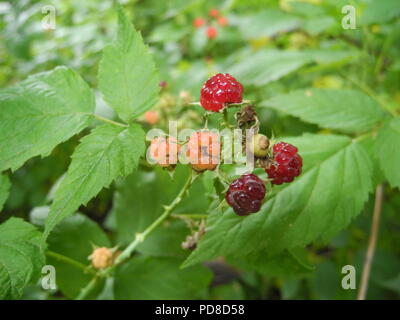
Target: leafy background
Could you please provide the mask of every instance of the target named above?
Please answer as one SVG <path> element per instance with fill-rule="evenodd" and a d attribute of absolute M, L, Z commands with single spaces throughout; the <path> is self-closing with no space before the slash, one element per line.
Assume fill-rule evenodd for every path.
<path fill-rule="evenodd" d="M 194 183 L 187 198 L 174 210 L 173 215 L 207 215 L 207 232 L 193 252 L 182 249 L 181 244 L 191 232 L 186 220 L 171 218 L 141 244 L 132 258 L 117 269 L 114 276 L 98 283 L 88 299 L 353 299 L 358 291 L 341 289 L 341 267 L 348 264 L 356 266 L 358 285 L 369 235 L 376 185 L 383 182 L 385 189 L 379 238 L 370 278 L 367 299 L 398 299 L 400 294 L 400 193 L 400 123 L 398 118 L 400 101 L 400 61 L 398 57 L 400 38 L 400 8 L 396 0 L 322 1 L 259 0 L 235 1 L 174 0 L 121 1 L 123 12 L 115 8 L 112 1 L 24 1 L 1 2 L 0 11 L 0 151 L 0 260 L 0 297 L 4 299 L 74 299 L 93 276 L 86 269 L 93 244 L 100 246 L 124 246 L 161 214 L 163 205 L 168 204 L 178 193 L 188 174 L 186 168 L 178 165 L 173 180 L 166 171 L 150 166 L 139 158 L 145 153 L 144 132 L 151 128 L 141 114 L 148 109 L 157 110 L 162 116 L 156 127 L 166 128 L 166 119 L 177 119 L 180 127 L 201 128 L 201 108 L 184 106 L 182 100 L 188 96 L 198 102 L 199 89 L 206 78 L 216 72 L 229 72 L 245 85 L 245 97 L 255 101 L 261 122 L 261 131 L 297 145 L 304 160 L 304 173 L 292 184 L 275 188 L 260 212 L 245 219 L 235 216 L 231 210 L 219 207 L 213 175 L 208 173 Z M 229 20 L 224 28 L 209 19 L 219 32 L 215 40 L 207 40 L 204 28 L 194 29 L 191 21 L 198 16 L 208 18 L 210 8 L 217 8 Z M 55 265 L 57 272 L 57 290 L 42 290 L 40 284 L 40 269 L 44 263 Z M 357 8 L 357 30 L 343 30 L 341 7 L 350 3 Z M 42 30 L 42 6 L 51 4 L 57 9 L 57 30 Z M 100 123 L 99 116 L 120 121 L 124 126 Z M 210 118 L 210 125 L 219 127 L 219 115 Z M 76 266 L 59 259 L 59 255 L 74 259 Z M 167 81 L 168 87 L 159 93 L 159 80 Z M 228 166 L 224 174 L 234 178 Z"/>

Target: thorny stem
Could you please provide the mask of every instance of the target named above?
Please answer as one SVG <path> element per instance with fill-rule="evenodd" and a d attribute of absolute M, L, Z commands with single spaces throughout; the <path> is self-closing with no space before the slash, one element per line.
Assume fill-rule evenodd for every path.
<path fill-rule="evenodd" d="M 206 214 L 171 214 L 172 219 L 173 218 L 184 219 L 205 219 L 209 216 Z"/>
<path fill-rule="evenodd" d="M 128 125 L 118 122 L 111 120 L 107 118 L 105 118 L 101 116 L 94 114 L 94 118 L 100 121 L 111 124 L 122 127 L 128 127 Z"/>
<path fill-rule="evenodd" d="M 146 230 L 141 233 L 137 234 L 135 238 L 127 248 L 120 254 L 116 260 L 114 265 L 118 265 L 128 258 L 129 258 L 132 253 L 137 246 L 138 245 L 145 240 L 147 236 L 167 219 L 173 209 L 180 203 L 183 198 L 185 194 L 189 189 L 192 183 L 193 179 L 192 171 L 191 170 L 189 176 L 185 184 L 179 193 L 171 203 L 170 205 L 164 207 L 164 213 L 158 217 Z"/>
<path fill-rule="evenodd" d="M 146 228 L 143 232 L 136 234 L 135 238 L 123 251 L 117 258 L 112 266 L 98 273 L 87 286 L 83 288 L 80 294 L 76 299 L 79 300 L 83 299 L 88 296 L 95 286 L 99 278 L 107 276 L 120 264 L 129 258 L 138 245 L 146 239 L 148 235 L 164 222 L 170 215 L 172 211 L 182 200 L 184 196 L 189 189 L 195 177 L 191 170 L 189 176 L 185 184 L 181 190 L 172 202 L 168 205 L 164 207 L 164 211 L 151 225 Z"/>
<path fill-rule="evenodd" d="M 223 110 L 223 117 L 224 123 L 226 128 L 232 128 L 232 126 L 230 124 L 229 119 L 228 110 L 229 109 L 225 108 Z"/>
<path fill-rule="evenodd" d="M 89 282 L 87 286 L 82 289 L 80 293 L 76 298 L 75 300 L 82 300 L 86 298 L 92 291 L 96 285 L 98 280 L 98 277 L 96 276 L 94 276 L 90 282 Z"/>
<path fill-rule="evenodd" d="M 368 246 L 367 252 L 365 257 L 362 275 L 360 288 L 357 296 L 357 300 L 365 300 L 367 291 L 370 271 L 373 259 L 377 241 L 380 221 L 381 212 L 383 197 L 383 193 L 384 189 L 382 184 L 379 184 L 376 189 L 375 196 L 375 202 L 372 220 L 371 231 Z"/>

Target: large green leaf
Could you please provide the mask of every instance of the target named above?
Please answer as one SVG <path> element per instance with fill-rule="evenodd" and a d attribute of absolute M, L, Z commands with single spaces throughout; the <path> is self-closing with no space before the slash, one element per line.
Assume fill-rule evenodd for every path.
<path fill-rule="evenodd" d="M 289 249 L 303 246 L 318 238 L 328 240 L 340 230 L 347 226 L 354 217 L 360 212 L 372 189 L 372 184 L 371 180 L 372 168 L 368 154 L 358 143 L 347 137 L 330 135 L 306 135 L 298 138 L 284 139 L 298 147 L 304 161 L 303 173 L 294 182 L 274 188 L 273 193 L 266 196 L 266 201 L 258 213 L 245 217 L 238 217 L 230 208 L 222 212 L 216 210 L 211 213 L 207 223 L 206 233 L 196 249 L 185 263 L 185 266 L 209 259 L 221 254 L 234 255 L 243 255 L 250 254 L 256 247 L 259 251 L 264 248 L 271 254 L 277 253 L 284 249 Z"/>
<path fill-rule="evenodd" d="M 204 266 L 196 266 L 180 271 L 179 266 L 182 260 L 174 258 L 157 258 L 142 256 L 133 258 L 127 263 L 118 268 L 115 276 L 114 291 L 116 299 L 164 300 L 179 299 L 195 299 L 201 297 L 201 291 L 207 288 L 211 280 L 212 276 L 211 272 Z"/>
<path fill-rule="evenodd" d="M 361 23 L 364 24 L 379 23 L 383 23 L 388 21 L 396 17 L 396 16 L 400 16 L 400 6 L 398 0 L 381 0 L 377 1 L 369 1 L 367 6 L 361 18 Z"/>
<path fill-rule="evenodd" d="M 118 33 L 116 38 L 111 44 L 104 48 L 102 59 L 100 63 L 98 76 L 99 86 L 105 100 L 118 114 L 124 121 L 129 122 L 134 119 L 154 105 L 157 100 L 159 89 L 159 82 L 154 62 L 140 34 L 133 27 L 124 13 L 122 9 L 119 9 L 119 18 Z"/>
<path fill-rule="evenodd" d="M 243 58 L 240 62 L 235 61 L 232 65 L 225 70 L 240 80 L 243 84 L 261 86 L 273 81 L 277 80 L 301 67 L 306 64 L 312 62 L 311 57 L 303 52 L 289 51 L 270 50 L 268 51 L 260 51 Z"/>
<path fill-rule="evenodd" d="M 156 167 L 154 171 L 149 172 L 139 171 L 135 172 L 122 182 L 118 184 L 113 204 L 113 212 L 116 216 L 118 241 L 125 243 L 129 243 L 134 238 L 136 233 L 144 231 L 164 210 L 164 205 L 168 205 L 176 196 L 179 192 L 187 179 L 190 170 L 185 166 L 178 165 L 172 179 L 168 172 Z M 189 232 L 189 229 L 183 224 L 174 222 L 165 224 L 153 232 L 146 241 L 139 245 L 138 250 L 141 252 L 153 255 L 170 256 L 181 256 L 187 254 L 181 247 L 181 243 Z M 209 203 L 201 178 L 194 181 L 189 191 L 189 195 L 175 208 L 174 213 L 195 213 L 202 214 L 207 210 Z"/>
<path fill-rule="evenodd" d="M 304 121 L 316 124 L 324 128 L 336 129 L 345 132 L 357 132 L 369 130 L 385 118 L 385 114 L 376 102 L 371 98 L 360 92 L 352 90 L 307 89 L 294 91 L 290 93 L 276 96 L 261 103 L 262 106 L 267 107 L 298 117 Z"/>
<path fill-rule="evenodd" d="M 274 255 L 269 255 L 267 251 L 262 250 L 253 252 L 247 256 L 236 258 L 227 257 L 228 263 L 235 265 L 246 271 L 253 270 L 264 274 L 268 276 L 285 276 L 305 274 L 314 270 L 314 266 L 309 263 L 307 259 L 305 250 L 302 248 L 294 248 L 296 249 L 286 250 Z"/>
<path fill-rule="evenodd" d="M 395 118 L 385 124 L 379 131 L 377 136 L 376 147 L 376 154 L 379 160 L 380 165 L 385 175 L 391 186 L 400 188 L 400 172 L 399 168 L 400 160 L 400 118 Z"/>
<path fill-rule="evenodd" d="M 4 223 L 0 225 L 0 299 L 16 299 L 20 298 L 26 285 L 36 280 L 40 274 L 41 268 L 45 261 L 43 253 L 40 246 L 41 233 L 32 225 L 18 218 L 11 218 Z"/>
<path fill-rule="evenodd" d="M 119 177 L 123 177 L 129 174 L 137 167 L 139 159 L 144 153 L 145 147 L 145 135 L 143 130 L 138 125 L 134 124 L 127 128 L 108 124 L 97 127 L 87 136 L 82 139 L 80 144 L 73 153 L 72 160 L 67 173 L 56 192 L 54 198 L 46 224 L 44 238 L 46 238 L 55 225 L 64 218 L 77 210 L 81 204 L 85 204 L 93 197 L 104 187 L 108 187 L 113 180 Z"/>
<path fill-rule="evenodd" d="M 48 248 L 49 250 L 73 259 L 84 265 L 89 265 L 89 256 L 93 250 L 93 245 L 110 247 L 110 243 L 107 237 L 97 224 L 81 214 L 76 214 L 69 217 L 56 226 L 48 239 Z M 47 259 L 47 263 L 52 265 L 56 268 L 57 274 L 56 280 L 57 286 L 67 298 L 75 298 L 79 293 L 82 288 L 86 286 L 93 276 L 90 274 L 71 265 L 56 257 L 49 255 Z"/>
<path fill-rule="evenodd" d="M 278 50 L 274 49 L 254 51 L 247 48 L 235 52 L 226 59 L 221 61 L 221 65 L 217 66 L 220 72 L 228 72 L 234 76 L 244 84 L 247 85 L 262 86 L 279 79 L 299 69 L 304 66 L 313 63 L 317 63 L 319 68 L 328 65 L 345 63 L 355 56 L 355 52 L 345 51 L 316 49 L 312 50 L 296 51 Z"/>
<path fill-rule="evenodd" d="M 45 156 L 49 154 L 56 145 L 68 139 L 88 126 L 93 111 L 95 107 L 94 96 L 86 83 L 72 70 L 65 67 L 57 67 L 52 71 L 36 74 L 10 88 L 0 90 L 0 172 L 9 168 L 15 170 L 21 166 L 30 158 L 38 155 Z"/>
<path fill-rule="evenodd" d="M 0 213 L 6 200 L 8 196 L 10 187 L 10 183 L 7 175 L 3 174 L 0 174 Z"/>
<path fill-rule="evenodd" d="M 258 14 L 249 16 L 242 17 L 238 17 L 237 21 L 239 28 L 243 35 L 247 39 L 258 39 L 264 37 L 272 37 L 279 33 L 288 32 L 300 26 L 301 20 L 297 17 L 290 15 L 278 10 L 273 10 L 264 10 Z"/>

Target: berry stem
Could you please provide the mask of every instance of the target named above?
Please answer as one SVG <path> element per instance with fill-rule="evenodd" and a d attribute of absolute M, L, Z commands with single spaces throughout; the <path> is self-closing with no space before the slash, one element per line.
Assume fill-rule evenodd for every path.
<path fill-rule="evenodd" d="M 75 300 L 82 300 L 86 298 L 94 288 L 97 282 L 100 277 L 106 277 L 115 270 L 116 266 L 122 263 L 130 257 L 132 253 L 140 243 L 144 241 L 150 233 L 163 223 L 170 215 L 172 211 L 182 200 L 185 194 L 189 189 L 196 176 L 193 176 L 193 172 L 191 169 L 189 176 L 186 182 L 178 194 L 172 202 L 168 205 L 164 207 L 164 212 L 148 227 L 142 232 L 136 234 L 135 238 L 116 259 L 113 265 L 106 269 L 97 273 L 87 286 L 82 289 L 79 295 Z"/>
<path fill-rule="evenodd" d="M 118 122 L 103 117 L 95 114 L 93 114 L 94 118 L 100 121 L 111 124 L 116 125 L 122 127 L 128 127 L 128 125 Z"/>
<path fill-rule="evenodd" d="M 233 127 L 230 125 L 228 112 L 227 108 L 224 108 L 223 111 L 223 117 L 224 123 L 226 128 L 230 129 Z"/>
<path fill-rule="evenodd" d="M 118 257 L 113 265 L 109 268 L 104 271 L 104 275 L 109 274 L 115 267 L 123 262 L 130 257 L 132 253 L 140 243 L 144 241 L 150 233 L 163 223 L 169 216 L 172 211 L 182 200 L 185 194 L 189 189 L 196 176 L 193 176 L 192 170 L 190 170 L 190 173 L 186 182 L 178 194 L 172 202 L 168 205 L 164 207 L 164 211 L 151 225 L 146 228 L 143 232 L 136 234 L 135 238 L 125 249 Z"/>
<path fill-rule="evenodd" d="M 206 214 L 171 214 L 172 219 L 173 218 L 184 219 L 205 219 L 209 216 Z"/>
<path fill-rule="evenodd" d="M 97 275 L 96 277 L 95 275 L 90 282 L 89 282 L 87 286 L 82 289 L 80 293 L 75 299 L 76 300 L 82 300 L 86 298 L 92 291 L 95 287 L 97 283 L 98 279 Z"/>
<path fill-rule="evenodd" d="M 79 262 L 73 259 L 58 253 L 51 251 L 46 251 L 46 256 L 51 257 L 60 261 L 64 262 L 68 264 L 84 271 L 84 272 L 88 272 L 94 274 L 95 274 L 95 271 L 91 269 L 90 268 L 90 267 Z"/>

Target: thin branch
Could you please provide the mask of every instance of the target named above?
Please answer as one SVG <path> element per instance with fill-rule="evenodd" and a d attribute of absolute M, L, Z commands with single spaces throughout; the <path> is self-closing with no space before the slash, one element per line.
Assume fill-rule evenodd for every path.
<path fill-rule="evenodd" d="M 94 276 L 88 284 L 87 286 L 82 289 L 80 293 L 75 299 L 76 300 L 83 300 L 87 298 L 92 291 L 96 285 L 99 278 L 96 276 Z"/>
<path fill-rule="evenodd" d="M 173 218 L 184 219 L 207 219 L 208 215 L 209 214 L 171 214 L 172 219 Z"/>
<path fill-rule="evenodd" d="M 367 292 L 369 277 L 372 264 L 378 236 L 380 220 L 382 204 L 383 200 L 383 193 L 384 189 L 382 184 L 379 184 L 376 189 L 375 196 L 375 202 L 370 235 L 367 252 L 365 257 L 362 275 L 361 280 L 361 284 L 358 293 L 357 300 L 365 300 Z"/>
<path fill-rule="evenodd" d="M 140 243 L 144 241 L 150 233 L 165 221 L 168 217 L 174 208 L 180 203 L 183 198 L 185 194 L 189 189 L 191 185 L 193 180 L 192 172 L 191 170 L 188 179 L 183 187 L 179 193 L 171 203 L 170 205 L 164 207 L 164 212 L 148 227 L 142 233 L 138 233 L 135 238 L 131 243 L 118 257 L 115 262 L 113 266 L 114 267 L 129 258 L 132 253 Z"/>
<path fill-rule="evenodd" d="M 128 125 L 118 122 L 103 117 L 95 114 L 93 114 L 94 118 L 100 121 L 111 124 L 122 127 L 128 127 Z"/>
<path fill-rule="evenodd" d="M 66 263 L 85 272 L 88 272 L 93 274 L 96 272 L 95 271 L 91 269 L 86 265 L 85 265 L 80 262 L 68 257 L 58 253 L 51 251 L 46 251 L 46 255 L 53 258 Z"/>
<path fill-rule="evenodd" d="M 91 292 L 94 288 L 99 278 L 108 276 L 117 266 L 129 258 L 138 245 L 145 240 L 150 233 L 164 222 L 170 215 L 172 211 L 181 201 L 186 193 L 189 189 L 194 179 L 192 170 L 190 173 L 188 179 L 183 187 L 175 198 L 170 205 L 164 207 L 164 212 L 149 226 L 141 233 L 136 234 L 135 238 L 122 253 L 118 256 L 113 265 L 103 271 L 98 272 L 96 276 L 89 282 L 87 286 L 82 289 L 79 295 L 75 300 L 81 300 L 86 298 Z"/>

